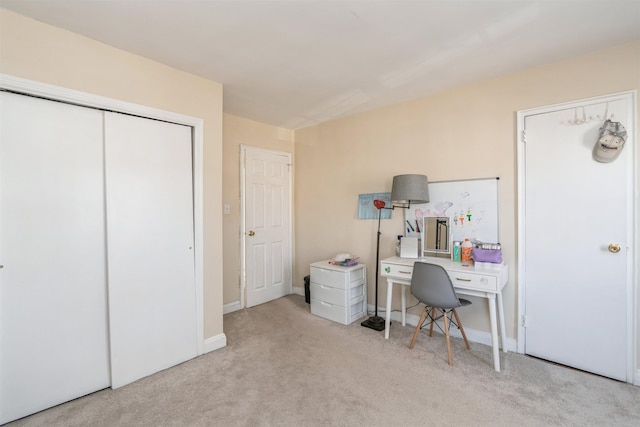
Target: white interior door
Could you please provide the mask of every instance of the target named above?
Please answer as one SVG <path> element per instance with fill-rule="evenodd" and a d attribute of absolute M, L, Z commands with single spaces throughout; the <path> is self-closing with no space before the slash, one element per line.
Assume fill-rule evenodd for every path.
<path fill-rule="evenodd" d="M 105 143 L 108 261 L 112 386 L 115 388 L 197 356 L 197 333 L 195 279 L 192 168 L 192 136 L 190 127 L 115 113 L 105 113 Z"/>
<path fill-rule="evenodd" d="M 291 205 L 290 154 L 244 147 L 244 189 L 244 243 L 245 253 L 244 264 L 246 275 L 246 307 L 254 306 L 287 295 L 291 292 Z"/>
<path fill-rule="evenodd" d="M 524 145 L 524 268 L 526 325 L 525 350 L 528 354 L 616 379 L 626 380 L 629 373 L 629 339 L 631 294 L 633 193 L 633 104 L 628 96 L 588 101 L 574 106 L 525 116 L 524 127 L 526 138 Z M 599 163 L 592 158 L 592 150 L 598 138 L 598 131 L 606 112 L 615 120 L 622 122 L 629 132 L 627 143 L 619 158 L 611 163 Z M 619 244 L 622 249 L 619 253 L 609 252 L 609 244 Z M 585 117 L 586 123 L 578 123 Z"/>
<path fill-rule="evenodd" d="M 0 423 L 7 422 L 107 387 L 110 383 L 106 299 L 102 111 L 3 92 L 0 96 L 0 263 L 3 267 L 0 271 Z"/>

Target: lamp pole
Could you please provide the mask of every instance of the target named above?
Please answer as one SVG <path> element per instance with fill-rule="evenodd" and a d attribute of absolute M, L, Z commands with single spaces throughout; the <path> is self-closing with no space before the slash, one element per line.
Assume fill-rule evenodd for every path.
<path fill-rule="evenodd" d="M 380 233 L 381 212 L 385 205 L 385 202 L 380 200 L 374 200 L 374 205 L 378 210 L 379 213 L 378 218 L 377 241 L 376 252 L 375 286 L 375 304 L 374 308 L 375 312 L 373 316 L 362 322 L 361 325 L 378 331 L 381 331 L 385 329 L 385 319 L 378 316 L 378 290 L 379 268 L 379 261 L 380 241 L 381 231 Z"/>

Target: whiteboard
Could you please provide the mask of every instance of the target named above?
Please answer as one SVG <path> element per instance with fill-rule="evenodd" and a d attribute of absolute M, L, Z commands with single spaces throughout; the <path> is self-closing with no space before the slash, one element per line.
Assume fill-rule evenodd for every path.
<path fill-rule="evenodd" d="M 487 243 L 499 243 L 498 224 L 498 190 L 499 177 L 479 179 L 429 182 L 429 203 L 411 205 L 405 212 L 405 227 L 406 235 L 420 237 L 417 227 L 422 229 L 423 217 L 450 217 L 451 241 L 462 241 L 466 238 Z"/>

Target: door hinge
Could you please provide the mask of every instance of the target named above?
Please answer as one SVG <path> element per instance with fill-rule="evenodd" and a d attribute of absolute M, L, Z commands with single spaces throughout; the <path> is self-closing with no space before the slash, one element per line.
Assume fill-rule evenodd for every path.
<path fill-rule="evenodd" d="M 525 315 L 523 315 L 521 321 L 521 326 L 526 328 L 527 326 L 527 316 Z"/>
<path fill-rule="evenodd" d="M 521 141 L 524 143 L 526 143 L 526 130 L 522 130 L 521 135 Z"/>

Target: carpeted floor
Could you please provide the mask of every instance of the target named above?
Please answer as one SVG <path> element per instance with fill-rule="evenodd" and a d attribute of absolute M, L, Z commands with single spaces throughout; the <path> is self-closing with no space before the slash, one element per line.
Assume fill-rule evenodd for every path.
<path fill-rule="evenodd" d="M 390 340 L 384 340 L 383 333 L 360 327 L 359 322 L 346 326 L 311 315 L 303 296 L 292 295 L 263 305 L 225 315 L 224 326 L 228 346 L 116 390 L 107 389 L 8 424 L 12 426 L 410 426 L 640 426 L 640 388 L 513 353 L 501 353 L 502 373 L 493 371 L 490 347 L 473 343 L 469 352 L 460 339 L 452 339 L 454 367 L 447 365 L 445 339 L 436 333 L 432 338 L 421 332 L 413 350 L 408 349 L 413 327 L 393 322 Z"/>

